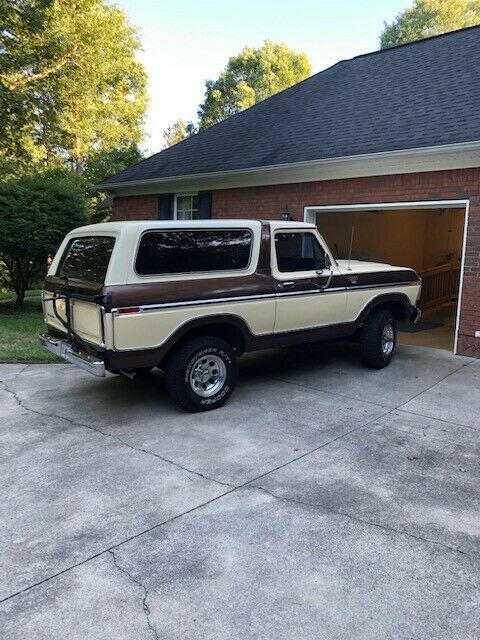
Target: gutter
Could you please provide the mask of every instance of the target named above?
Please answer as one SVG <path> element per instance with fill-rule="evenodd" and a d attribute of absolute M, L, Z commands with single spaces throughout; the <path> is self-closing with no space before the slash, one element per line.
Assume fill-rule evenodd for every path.
<path fill-rule="evenodd" d="M 406 149 L 297 162 L 229 170 L 153 178 L 110 183 L 101 183 L 93 187 L 92 191 L 105 191 L 113 193 L 126 190 L 134 192 L 152 193 L 153 186 L 155 192 L 159 192 L 184 188 L 229 188 L 344 178 L 377 175 L 475 167 L 480 167 L 480 140 L 435 146 Z"/>

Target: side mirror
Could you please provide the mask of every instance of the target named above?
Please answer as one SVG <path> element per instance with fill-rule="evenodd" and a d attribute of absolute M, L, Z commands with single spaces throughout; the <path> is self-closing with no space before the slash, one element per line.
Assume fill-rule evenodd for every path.
<path fill-rule="evenodd" d="M 325 257 L 325 268 L 330 269 L 332 265 L 330 257 L 326 252 Z"/>

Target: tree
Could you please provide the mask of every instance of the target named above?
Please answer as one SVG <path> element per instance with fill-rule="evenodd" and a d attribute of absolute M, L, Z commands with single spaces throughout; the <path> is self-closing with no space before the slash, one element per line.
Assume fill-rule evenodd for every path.
<path fill-rule="evenodd" d="M 137 144 L 133 143 L 126 143 L 114 149 L 107 151 L 97 151 L 91 154 L 87 159 L 84 166 L 83 176 L 88 186 L 95 185 L 101 183 L 108 177 L 127 168 L 128 167 L 141 161 L 144 157 Z M 88 200 L 89 218 L 91 223 L 104 222 L 110 220 L 112 197 L 104 193 L 98 192 L 92 193 L 90 188 L 88 195 Z M 109 206 L 104 206 L 109 202 Z"/>
<path fill-rule="evenodd" d="M 383 49 L 402 44 L 423 39 L 428 37 L 463 28 L 480 24 L 480 0 L 415 0 L 413 4 L 398 15 L 391 24 L 384 23 L 384 29 L 380 37 L 380 47 Z"/>
<path fill-rule="evenodd" d="M 238 55 L 230 58 L 225 68 L 217 79 L 207 81 L 204 101 L 199 107 L 198 113 L 199 119 L 199 128 L 202 130 L 242 110 L 252 106 L 270 96 L 291 86 L 308 77 L 311 72 L 310 63 L 305 53 L 299 53 L 292 50 L 285 44 L 279 44 L 266 40 L 261 48 L 245 47 Z"/>
<path fill-rule="evenodd" d="M 54 254 L 67 232 L 74 228 L 87 223 L 88 219 L 84 185 L 82 180 L 70 172 L 63 170 L 12 178 L 0 183 L 0 257 L 5 266 L 5 270 L 0 272 L 3 285 L 15 292 L 17 305 L 22 306 L 26 290 L 35 285 L 46 270 L 48 257 Z"/>
<path fill-rule="evenodd" d="M 83 175 L 88 184 L 94 185 L 102 182 L 108 177 L 127 168 L 128 167 L 141 161 L 145 157 L 135 142 L 126 142 L 112 149 L 106 151 L 102 150 L 93 151 L 85 161 Z"/>
<path fill-rule="evenodd" d="M 123 10 L 103 0 L 10 0 L 2 5 L 0 35 L 0 148 L 3 156 L 22 156 L 50 167 L 63 163 L 69 164 L 76 172 L 81 173 L 90 154 L 113 149 L 124 141 L 137 143 L 141 140 L 146 103 L 146 72 L 135 56 L 140 47 L 139 33 L 129 23 Z"/>
<path fill-rule="evenodd" d="M 163 136 L 165 143 L 165 148 L 172 146 L 197 133 L 197 129 L 191 120 L 187 124 L 183 119 L 179 119 L 167 127 L 163 132 Z"/>

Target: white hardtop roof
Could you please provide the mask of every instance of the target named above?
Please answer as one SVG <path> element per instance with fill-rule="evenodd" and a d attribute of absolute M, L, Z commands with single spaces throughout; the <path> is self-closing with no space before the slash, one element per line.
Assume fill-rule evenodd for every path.
<path fill-rule="evenodd" d="M 206 228 L 243 228 L 247 227 L 253 229 L 261 227 L 262 220 L 242 219 L 210 219 L 208 220 L 188 220 L 184 221 L 176 220 L 154 220 L 110 222 L 87 225 L 72 230 L 70 234 L 74 235 L 78 233 L 83 235 L 89 233 L 97 234 L 106 233 L 119 233 L 126 229 L 137 229 L 141 232 L 150 229 L 166 229 L 173 230 L 177 229 Z M 269 223 L 272 229 L 283 228 L 281 229 L 289 228 L 293 229 L 302 228 L 317 228 L 313 223 L 286 221 L 263 221 Z"/>

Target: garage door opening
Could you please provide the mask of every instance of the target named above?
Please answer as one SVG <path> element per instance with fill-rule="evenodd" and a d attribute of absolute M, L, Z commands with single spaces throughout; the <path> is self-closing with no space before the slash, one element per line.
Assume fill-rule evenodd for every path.
<path fill-rule="evenodd" d="M 336 258 L 348 258 L 352 231 L 354 227 L 352 260 L 365 260 L 414 268 L 423 279 L 422 292 L 419 304 L 423 314 L 418 324 L 413 326 L 399 325 L 399 343 L 451 350 L 455 350 L 456 332 L 461 285 L 467 206 L 467 202 L 449 201 L 438 203 L 393 203 L 374 205 L 353 205 L 325 207 L 305 207 L 305 220 L 316 223 Z"/>

